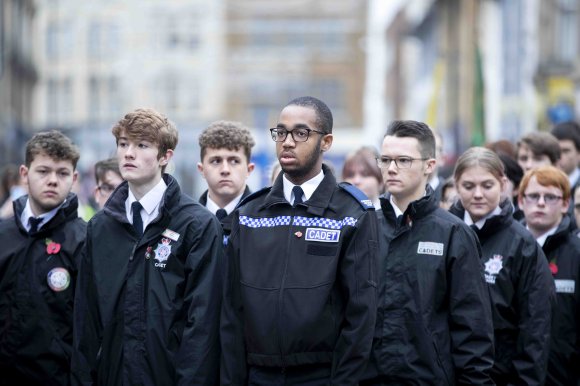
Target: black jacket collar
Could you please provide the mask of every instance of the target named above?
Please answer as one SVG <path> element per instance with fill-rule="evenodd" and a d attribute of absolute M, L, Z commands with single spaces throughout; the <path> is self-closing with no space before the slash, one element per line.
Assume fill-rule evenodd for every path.
<path fill-rule="evenodd" d="M 509 199 L 505 199 L 500 202 L 501 213 L 499 214 L 487 219 L 484 225 L 481 229 L 473 225 L 472 228 L 477 234 L 480 239 L 484 239 L 510 226 L 510 225 L 514 220 L 512 216 L 513 211 L 513 207 Z M 458 199 L 449 211 L 462 220 L 464 220 L 465 210 L 461 203 Z"/>
<path fill-rule="evenodd" d="M 439 204 L 432 188 L 429 184 L 426 184 L 426 194 L 418 200 L 411 202 L 403 214 L 404 217 L 411 221 L 414 221 L 426 217 L 438 208 L 439 208 Z M 390 201 L 391 194 L 388 193 L 380 197 L 381 207 L 382 210 L 386 219 L 390 221 L 396 221 L 396 217 L 394 209 L 391 204 Z"/>
<path fill-rule="evenodd" d="M 37 233 L 40 234 L 50 231 L 67 221 L 73 220 L 78 217 L 78 198 L 75 193 L 70 192 L 67 196 L 65 202 L 52 219 L 40 229 Z M 29 195 L 25 195 L 14 201 L 13 205 L 16 223 L 20 229 L 24 230 L 26 229 L 21 221 L 21 216 L 26 204 Z"/>
<path fill-rule="evenodd" d="M 330 169 L 326 165 L 322 164 L 322 169 L 324 173 L 324 178 L 318 186 L 311 197 L 303 203 L 298 205 L 307 206 L 307 212 L 316 215 L 322 215 L 327 208 L 329 208 L 331 198 L 337 186 L 336 180 Z M 260 208 L 260 210 L 264 209 L 273 205 L 282 204 L 290 205 L 284 196 L 283 179 L 282 173 L 280 173 L 276 179 L 271 189 L 266 196 L 264 201 Z"/>

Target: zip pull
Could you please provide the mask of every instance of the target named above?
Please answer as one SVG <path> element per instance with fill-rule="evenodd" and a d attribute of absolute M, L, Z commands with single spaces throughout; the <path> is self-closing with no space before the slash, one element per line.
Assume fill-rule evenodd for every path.
<path fill-rule="evenodd" d="M 134 256 L 138 243 L 139 242 L 136 242 L 133 247 L 131 253 L 129 257 L 129 259 L 131 262 L 134 258 Z"/>

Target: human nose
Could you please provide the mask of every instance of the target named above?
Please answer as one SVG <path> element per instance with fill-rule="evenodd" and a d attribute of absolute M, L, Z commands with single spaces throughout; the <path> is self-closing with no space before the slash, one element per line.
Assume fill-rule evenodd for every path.
<path fill-rule="evenodd" d="M 230 172 L 230 166 L 227 160 L 224 160 L 220 165 L 220 172 L 223 174 L 229 174 Z"/>
<path fill-rule="evenodd" d="M 482 195 L 482 191 L 481 187 L 477 186 L 476 186 L 474 190 L 474 196 L 477 197 L 481 197 Z"/>
<path fill-rule="evenodd" d="M 396 171 L 398 170 L 395 159 L 390 159 L 391 160 L 387 161 L 388 163 L 387 170 L 392 171 Z"/>
<path fill-rule="evenodd" d="M 135 148 L 133 145 L 129 144 L 125 147 L 124 157 L 133 159 L 135 156 Z"/>

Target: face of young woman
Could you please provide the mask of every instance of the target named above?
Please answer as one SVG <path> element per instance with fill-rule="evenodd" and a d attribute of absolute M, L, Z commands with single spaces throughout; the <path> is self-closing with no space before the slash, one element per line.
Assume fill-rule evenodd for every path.
<path fill-rule="evenodd" d="M 465 170 L 456 182 L 457 192 L 463 206 L 469 214 L 474 222 L 476 222 L 483 218 L 493 211 L 499 204 L 504 183 L 486 169 L 480 166 L 475 166 Z"/>

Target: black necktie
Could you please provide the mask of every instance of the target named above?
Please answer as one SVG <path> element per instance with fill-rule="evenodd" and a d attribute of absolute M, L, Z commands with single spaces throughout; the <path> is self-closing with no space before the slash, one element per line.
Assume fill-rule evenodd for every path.
<path fill-rule="evenodd" d="M 131 206 L 132 208 L 133 226 L 138 236 L 141 237 L 143 233 L 143 223 L 140 212 L 143 207 L 142 206 L 138 201 L 134 201 Z"/>
<path fill-rule="evenodd" d="M 298 204 L 304 203 L 302 198 L 304 193 L 301 187 L 299 186 L 294 186 L 292 190 L 292 191 L 294 195 L 294 204 L 292 205 L 296 206 Z"/>
<path fill-rule="evenodd" d="M 38 230 L 38 228 L 43 219 L 42 217 L 37 217 L 39 218 L 33 217 L 29 217 L 29 222 L 30 228 L 29 233 L 36 233 Z"/>
<path fill-rule="evenodd" d="M 227 211 L 225 209 L 221 209 L 221 208 L 217 210 L 215 214 L 218 219 L 219 220 L 221 221 L 223 219 L 227 216 Z"/>

